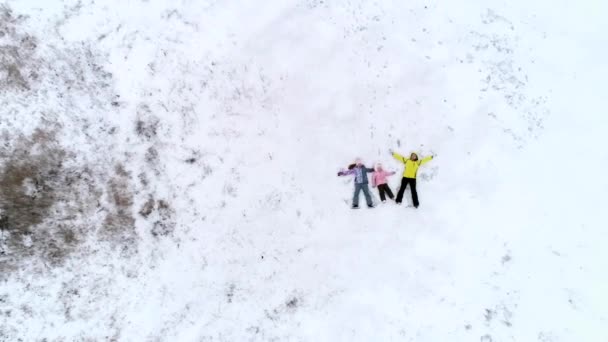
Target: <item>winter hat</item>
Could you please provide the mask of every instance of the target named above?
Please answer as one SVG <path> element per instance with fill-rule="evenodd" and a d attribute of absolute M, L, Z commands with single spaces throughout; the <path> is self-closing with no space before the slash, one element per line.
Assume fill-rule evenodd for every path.
<path fill-rule="evenodd" d="M 355 162 L 356 165 L 363 164 L 362 160 L 361 158 L 357 158 L 356 157 Z"/>

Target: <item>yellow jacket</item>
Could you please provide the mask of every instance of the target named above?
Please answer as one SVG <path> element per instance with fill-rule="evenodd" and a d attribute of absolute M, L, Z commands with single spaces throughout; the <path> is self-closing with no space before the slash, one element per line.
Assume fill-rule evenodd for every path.
<path fill-rule="evenodd" d="M 414 161 L 404 157 L 397 153 L 393 153 L 393 157 L 401 162 L 405 164 L 405 169 L 403 175 L 403 177 L 407 178 L 411 178 L 415 179 L 417 174 L 418 168 L 422 165 L 433 159 L 433 157 L 429 156 L 420 160 Z"/>

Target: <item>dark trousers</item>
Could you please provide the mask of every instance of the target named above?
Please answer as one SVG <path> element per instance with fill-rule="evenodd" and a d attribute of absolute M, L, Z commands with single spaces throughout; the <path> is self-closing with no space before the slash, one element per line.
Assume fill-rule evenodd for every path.
<path fill-rule="evenodd" d="M 373 204 L 369 191 L 368 185 L 367 183 L 359 184 L 355 183 L 355 189 L 353 197 L 353 206 L 358 206 L 359 202 L 359 195 L 361 191 L 363 191 L 366 202 L 368 206 L 372 206 Z"/>
<path fill-rule="evenodd" d="M 401 203 L 403 198 L 404 193 L 408 184 L 410 185 L 411 189 L 413 204 L 416 207 L 420 206 L 419 205 L 418 197 L 416 189 L 416 179 L 414 178 L 407 178 L 403 177 L 402 180 L 401 185 L 398 192 L 396 200 L 397 203 Z"/>
<path fill-rule="evenodd" d="M 385 201 L 385 194 L 391 199 L 395 198 L 394 197 L 392 192 L 390 188 L 387 184 L 379 184 L 378 187 L 379 194 L 382 201 Z"/>

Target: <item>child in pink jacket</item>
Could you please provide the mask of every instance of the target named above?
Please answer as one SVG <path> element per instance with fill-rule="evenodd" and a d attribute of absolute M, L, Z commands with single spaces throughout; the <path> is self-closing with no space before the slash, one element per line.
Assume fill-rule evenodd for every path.
<path fill-rule="evenodd" d="M 379 194 L 382 202 L 386 202 L 385 193 L 390 199 L 394 198 L 393 194 L 390 188 L 387 183 L 387 177 L 395 174 L 395 172 L 390 172 L 384 171 L 381 164 L 377 164 L 375 171 L 372 177 L 372 187 L 378 187 Z"/>

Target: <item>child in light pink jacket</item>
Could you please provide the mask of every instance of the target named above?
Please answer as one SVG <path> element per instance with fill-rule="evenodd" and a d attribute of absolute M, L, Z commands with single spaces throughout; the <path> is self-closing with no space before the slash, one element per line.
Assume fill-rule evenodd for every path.
<path fill-rule="evenodd" d="M 372 177 L 372 187 L 378 187 L 379 194 L 382 202 L 386 202 L 385 193 L 390 199 L 394 199 L 393 193 L 387 183 L 387 177 L 395 174 L 395 172 L 388 172 L 383 170 L 382 165 L 378 163 Z"/>

